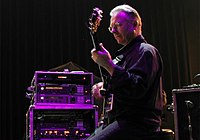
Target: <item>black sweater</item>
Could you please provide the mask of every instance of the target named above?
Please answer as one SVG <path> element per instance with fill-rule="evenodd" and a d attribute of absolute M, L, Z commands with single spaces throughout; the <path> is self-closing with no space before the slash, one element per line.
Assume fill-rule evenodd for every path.
<path fill-rule="evenodd" d="M 118 66 L 114 70 L 113 76 L 107 78 L 107 91 L 114 95 L 113 105 L 113 109 L 110 113 L 110 118 L 119 119 L 123 119 L 128 120 L 132 123 L 137 125 L 143 125 L 147 127 L 159 127 L 161 124 L 162 99 L 162 94 L 161 92 L 162 88 L 162 84 L 161 80 L 163 68 L 162 59 L 157 49 L 145 41 L 143 36 L 139 36 L 131 41 L 128 45 L 124 46 L 116 52 L 116 58 L 112 61 Z"/>

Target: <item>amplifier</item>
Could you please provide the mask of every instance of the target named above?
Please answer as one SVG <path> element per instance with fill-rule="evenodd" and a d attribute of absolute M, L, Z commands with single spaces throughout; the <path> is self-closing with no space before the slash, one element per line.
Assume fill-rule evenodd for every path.
<path fill-rule="evenodd" d="M 97 107 L 92 105 L 73 105 L 69 106 L 59 105 L 55 106 L 43 105 L 37 106 L 31 105 L 28 110 L 26 114 L 26 140 L 84 140 L 92 134 L 97 127 L 98 123 L 98 116 Z"/>
<path fill-rule="evenodd" d="M 61 72 L 41 71 L 36 71 L 34 76 L 35 80 L 35 93 L 34 101 L 36 104 L 39 103 L 50 103 L 77 104 L 93 104 L 93 99 L 91 95 L 91 87 L 93 83 L 93 75 L 92 73 L 84 72 Z"/>
<path fill-rule="evenodd" d="M 200 88 L 185 88 L 181 89 L 174 89 L 172 90 L 174 103 L 174 115 L 175 133 L 175 139 L 178 140 L 200 140 Z"/>

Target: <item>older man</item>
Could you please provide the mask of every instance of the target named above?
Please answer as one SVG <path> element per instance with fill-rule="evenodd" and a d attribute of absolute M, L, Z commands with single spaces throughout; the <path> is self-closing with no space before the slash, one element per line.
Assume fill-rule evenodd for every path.
<path fill-rule="evenodd" d="M 95 62 L 106 70 L 107 74 L 106 84 L 101 82 L 94 85 L 92 89 L 92 93 L 96 99 L 100 99 L 104 98 L 101 94 L 100 89 L 105 88 L 107 93 L 111 93 L 113 96 L 113 106 L 108 116 L 109 122 L 106 126 L 96 132 L 94 136 L 88 139 L 95 140 L 113 140 L 117 139 L 128 140 L 138 140 L 155 132 L 160 131 L 162 106 L 162 84 L 161 80 L 162 74 L 162 60 L 157 49 L 151 45 L 147 43 L 142 35 L 142 24 L 141 17 L 135 9 L 128 5 L 120 5 L 111 10 L 110 15 L 110 25 L 109 30 L 113 35 L 116 40 L 121 47 L 116 53 L 115 59 L 114 60 L 101 42 L 99 51 L 94 49 L 91 52 L 92 58 Z"/>

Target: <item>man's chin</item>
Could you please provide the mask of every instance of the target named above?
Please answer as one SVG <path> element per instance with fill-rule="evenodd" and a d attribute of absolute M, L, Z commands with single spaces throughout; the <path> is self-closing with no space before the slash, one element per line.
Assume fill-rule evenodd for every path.
<path fill-rule="evenodd" d="M 117 43 L 123 45 L 123 42 L 121 40 L 117 40 Z"/>
<path fill-rule="evenodd" d="M 115 38 L 118 44 L 122 43 L 120 42 L 122 41 L 118 38 Z"/>
<path fill-rule="evenodd" d="M 122 38 L 121 38 L 117 36 L 115 36 L 115 41 L 116 39 L 117 43 L 123 45 L 123 41 Z"/>

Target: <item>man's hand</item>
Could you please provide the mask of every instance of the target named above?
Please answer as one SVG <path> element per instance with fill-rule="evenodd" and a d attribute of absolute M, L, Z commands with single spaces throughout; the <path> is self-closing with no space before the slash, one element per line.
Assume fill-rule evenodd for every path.
<path fill-rule="evenodd" d="M 103 82 L 100 82 L 92 86 L 92 90 L 91 91 L 93 96 L 97 99 L 102 99 L 103 97 L 100 92 L 100 89 L 104 88 L 103 87 Z"/>
<path fill-rule="evenodd" d="M 94 62 L 96 63 L 107 70 L 110 74 L 111 76 L 113 73 L 115 65 L 112 61 L 112 58 L 109 52 L 104 48 L 102 43 L 99 44 L 99 45 L 101 49 L 102 50 L 97 51 L 96 49 L 92 49 L 91 52 L 91 56 Z"/>

